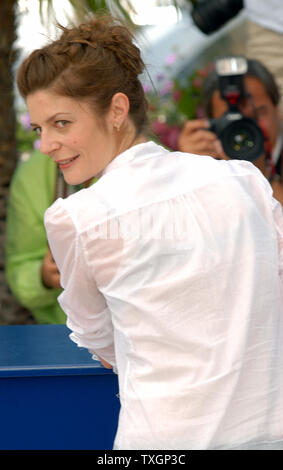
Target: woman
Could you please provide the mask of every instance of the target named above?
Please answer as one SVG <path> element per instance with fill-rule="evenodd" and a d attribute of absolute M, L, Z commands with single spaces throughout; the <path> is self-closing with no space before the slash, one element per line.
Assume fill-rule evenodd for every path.
<path fill-rule="evenodd" d="M 100 176 L 96 184 L 64 199 L 59 199 L 46 211 L 45 220 L 49 242 L 60 273 L 63 290 L 59 301 L 67 316 L 72 340 L 118 371 L 121 406 L 115 449 L 205 449 L 283 447 L 282 306 L 283 220 L 281 207 L 273 198 L 269 184 L 254 166 L 246 162 L 222 161 L 180 153 L 171 153 L 146 139 L 146 101 L 138 76 L 145 66 L 129 31 L 115 20 L 98 18 L 71 29 L 64 28 L 60 38 L 30 55 L 20 67 L 17 84 L 28 105 L 33 128 L 41 136 L 41 151 L 51 157 L 59 166 L 68 184 L 79 184 L 95 176 Z"/>

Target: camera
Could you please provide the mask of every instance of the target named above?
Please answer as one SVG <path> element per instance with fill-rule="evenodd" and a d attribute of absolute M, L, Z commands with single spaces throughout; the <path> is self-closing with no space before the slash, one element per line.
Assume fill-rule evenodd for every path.
<path fill-rule="evenodd" d="M 243 57 L 226 57 L 216 60 L 215 67 L 219 84 L 220 97 L 225 100 L 228 105 L 228 111 L 219 118 L 210 120 L 210 130 L 216 134 L 221 141 L 223 149 L 227 156 L 233 159 L 253 161 L 260 157 L 264 151 L 264 136 L 262 131 L 255 120 L 244 116 L 240 111 L 238 107 L 240 100 L 247 98 L 248 96 L 245 91 L 244 84 L 244 77 L 247 72 L 248 67 L 247 60 Z"/>
<path fill-rule="evenodd" d="M 205 1 L 200 1 L 195 5 L 193 10 L 191 14 L 193 20 L 197 27 L 204 33 L 208 35 L 219 29 L 222 26 L 229 20 L 233 18 L 243 7 L 243 0 L 207 0 Z"/>

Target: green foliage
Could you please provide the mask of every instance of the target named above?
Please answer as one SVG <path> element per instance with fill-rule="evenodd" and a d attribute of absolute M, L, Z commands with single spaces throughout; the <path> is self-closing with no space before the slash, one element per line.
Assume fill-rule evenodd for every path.
<path fill-rule="evenodd" d="M 29 153 L 39 146 L 39 140 L 37 134 L 31 129 L 30 124 L 29 114 L 26 110 L 22 110 L 18 115 L 17 118 L 16 137 L 18 152 L 20 154 L 27 152 Z"/>
<path fill-rule="evenodd" d="M 161 74 L 156 78 L 158 85 L 159 93 L 146 84 L 144 87 L 149 104 L 149 115 L 153 133 L 156 138 L 164 145 L 175 150 L 177 142 L 176 142 L 180 129 L 187 120 L 206 117 L 202 105 L 202 93 L 201 93 L 203 81 L 211 67 L 210 64 L 207 68 L 197 70 L 183 80 L 175 79 L 168 80 Z M 170 60 L 173 66 L 173 54 L 171 54 Z"/>

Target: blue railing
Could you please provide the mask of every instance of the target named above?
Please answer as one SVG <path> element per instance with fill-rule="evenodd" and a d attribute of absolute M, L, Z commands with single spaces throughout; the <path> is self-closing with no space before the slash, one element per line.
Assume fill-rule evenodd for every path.
<path fill-rule="evenodd" d="M 110 370 L 103 368 L 100 363 L 92 360 L 91 356 L 85 349 L 79 348 L 69 339 L 69 330 L 63 325 L 25 325 L 21 326 L 0 326 L 0 450 L 36 450 L 40 449 L 65 450 L 107 450 L 112 448 L 117 426 L 119 410 L 118 385 L 117 376 Z"/>

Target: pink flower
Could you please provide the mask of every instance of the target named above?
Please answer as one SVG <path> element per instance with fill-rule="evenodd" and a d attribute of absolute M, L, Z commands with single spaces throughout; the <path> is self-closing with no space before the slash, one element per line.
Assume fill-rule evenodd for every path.
<path fill-rule="evenodd" d="M 178 148 L 178 137 L 180 133 L 180 128 L 177 126 L 170 126 L 167 124 L 161 122 L 157 120 L 152 123 L 152 128 L 154 132 L 157 136 L 162 144 L 173 150 L 177 150 Z"/>
<path fill-rule="evenodd" d="M 203 82 L 202 82 L 201 78 L 197 77 L 195 77 L 192 81 L 192 85 L 197 88 L 201 88 Z"/>
<path fill-rule="evenodd" d="M 40 150 L 41 142 L 41 140 L 40 139 L 36 139 L 33 144 L 34 149 L 36 150 Z"/>
<path fill-rule="evenodd" d="M 204 108 L 200 105 L 198 105 L 196 109 L 196 117 L 197 119 L 201 119 L 206 118 L 206 114 Z"/>
<path fill-rule="evenodd" d="M 172 65 L 176 60 L 176 54 L 175 54 L 172 52 L 170 53 L 169 54 L 165 60 L 165 63 L 168 65 Z"/>
<path fill-rule="evenodd" d="M 28 113 L 24 113 L 20 116 L 19 120 L 24 130 L 29 131 L 30 129 L 30 117 Z"/>
<path fill-rule="evenodd" d="M 163 80 L 165 76 L 164 73 L 160 72 L 161 73 L 158 73 L 156 78 L 157 78 L 158 81 L 162 81 Z"/>
<path fill-rule="evenodd" d="M 151 86 L 149 84 L 145 83 L 144 85 L 143 83 L 143 89 L 145 93 L 149 93 L 151 90 Z"/>
<path fill-rule="evenodd" d="M 173 99 L 175 102 L 179 102 L 181 98 L 182 94 L 180 90 L 176 90 L 173 94 Z"/>
<path fill-rule="evenodd" d="M 161 95 L 162 96 L 163 96 L 171 92 L 173 88 L 173 81 L 167 81 L 164 85 L 160 93 Z"/>

